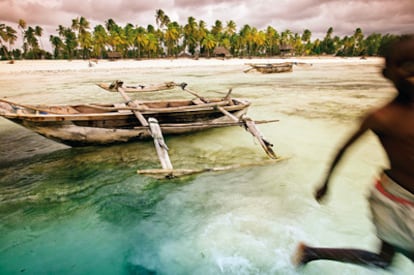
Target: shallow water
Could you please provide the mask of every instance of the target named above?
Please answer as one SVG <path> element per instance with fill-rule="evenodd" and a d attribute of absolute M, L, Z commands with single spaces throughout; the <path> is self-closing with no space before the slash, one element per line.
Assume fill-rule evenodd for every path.
<path fill-rule="evenodd" d="M 287 160 L 273 164 L 198 175 L 174 180 L 157 180 L 136 174 L 136 169 L 159 168 L 152 141 L 100 147 L 70 148 L 39 136 L 2 118 L 0 124 L 0 274 L 309 274 L 410 274 L 414 265 L 402 255 L 398 255 L 390 271 L 325 261 L 318 261 L 299 269 L 293 267 L 289 259 L 299 241 L 322 246 L 349 246 L 374 250 L 378 243 L 365 198 L 374 177 L 387 162 L 379 143 L 370 133 L 352 149 L 336 174 L 328 201 L 321 206 L 311 197 L 335 150 L 354 128 L 363 113 L 389 100 L 394 94 L 394 88 L 380 76 L 381 62 L 351 63 L 315 63 L 311 66 L 295 66 L 293 73 L 275 74 L 242 73 L 246 66 L 234 65 L 191 67 L 136 68 L 104 70 L 96 66 L 87 70 L 61 70 L 12 72 L 0 75 L 1 96 L 22 103 L 70 103 L 122 101 L 119 94 L 102 91 L 94 83 L 121 79 L 128 83 L 158 83 L 162 81 L 187 82 L 191 89 L 205 96 L 222 96 L 232 87 L 232 96 L 247 98 L 253 102 L 248 114 L 255 119 L 280 119 L 277 123 L 259 126 L 265 137 L 273 143 L 276 152 Z M 166 138 L 174 168 L 200 168 L 262 161 L 267 157 L 250 135 L 241 128 L 237 127 Z M 153 93 L 138 95 L 139 99 L 192 97 L 179 90 L 169 93 Z"/>

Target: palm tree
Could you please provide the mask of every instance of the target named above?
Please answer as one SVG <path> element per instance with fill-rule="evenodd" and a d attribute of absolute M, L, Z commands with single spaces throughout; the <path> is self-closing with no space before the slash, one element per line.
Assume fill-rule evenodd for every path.
<path fill-rule="evenodd" d="M 134 32 L 134 36 L 133 43 L 136 48 L 137 48 L 137 52 L 136 56 L 137 58 L 141 58 L 142 56 L 142 51 L 147 43 L 148 43 L 148 40 L 146 34 L 146 30 L 142 27 L 137 27 Z"/>
<path fill-rule="evenodd" d="M 272 56 L 278 53 L 279 51 L 279 35 L 276 29 L 275 30 L 272 26 L 268 26 L 266 30 L 265 37 L 266 35 L 266 53 L 268 56 Z"/>
<path fill-rule="evenodd" d="M 131 23 L 127 23 L 123 29 L 122 31 L 124 40 L 123 43 L 123 51 L 127 54 L 125 55 L 129 57 L 132 55 L 131 54 L 136 57 L 135 50 L 135 46 L 136 32 L 137 32 L 133 25 Z"/>
<path fill-rule="evenodd" d="M 198 24 L 198 42 L 200 49 L 200 54 L 201 56 L 204 52 L 203 40 L 207 37 L 208 31 L 206 27 L 206 23 L 202 20 L 200 20 Z"/>
<path fill-rule="evenodd" d="M 321 51 L 324 53 L 329 54 L 333 54 L 336 52 L 336 48 L 334 42 L 333 38 L 332 40 L 333 28 L 331 27 L 329 27 L 325 36 L 321 43 Z"/>
<path fill-rule="evenodd" d="M 180 27 L 177 22 L 173 22 L 168 24 L 167 29 L 164 36 L 167 49 L 167 55 L 169 56 L 173 56 L 171 55 L 176 54 L 176 51 L 174 50 L 177 46 L 178 41 L 181 35 L 181 32 Z"/>
<path fill-rule="evenodd" d="M 4 44 L 8 42 L 8 37 L 6 31 L 6 25 L 2 23 L 0 23 L 0 49 L 7 57 L 8 60 L 9 58 L 9 56 L 7 48 Z"/>
<path fill-rule="evenodd" d="M 5 43 L 9 43 L 9 49 L 13 43 L 16 41 L 17 37 L 16 32 L 17 34 L 16 30 L 15 30 L 11 27 L 1 23 L 0 26 L 0 44 L 1 48 L 6 56 L 7 59 L 11 59 L 11 57 L 5 44 Z"/>
<path fill-rule="evenodd" d="M 343 46 L 343 48 L 341 50 L 341 55 L 348 56 L 352 56 L 354 55 L 355 41 L 353 36 L 349 37 L 350 36 L 346 36 L 342 39 L 341 43 Z"/>
<path fill-rule="evenodd" d="M 122 29 L 119 25 L 117 25 L 113 19 L 109 19 L 106 23 L 106 27 L 108 31 L 107 44 L 110 45 L 112 51 L 117 51 L 121 50 L 120 46 L 124 44 L 126 39 Z"/>
<path fill-rule="evenodd" d="M 50 35 L 49 40 L 54 48 L 54 53 L 53 55 L 55 59 L 57 59 L 61 57 L 61 52 L 64 46 L 64 44 L 60 38 L 61 37 L 57 36 Z"/>
<path fill-rule="evenodd" d="M 148 57 L 156 57 L 158 52 L 159 52 L 159 41 L 157 35 L 154 33 L 148 33 L 147 36 L 147 42 L 145 45 L 146 50 L 148 53 Z"/>
<path fill-rule="evenodd" d="M 207 52 L 209 58 L 211 55 L 211 51 L 216 47 L 216 43 L 217 43 L 213 34 L 209 33 L 204 38 L 202 41 L 202 44 L 204 48 L 208 51 Z"/>
<path fill-rule="evenodd" d="M 27 25 L 25 21 L 23 19 L 19 19 L 18 23 L 18 27 L 21 31 L 22 39 L 23 50 L 23 54 L 24 56 L 27 50 L 27 44 L 25 42 L 25 33 Z"/>
<path fill-rule="evenodd" d="M 79 45 L 82 50 L 82 58 L 84 59 L 89 58 L 90 48 L 91 50 L 92 44 L 92 36 L 88 29 L 90 29 L 90 24 L 87 19 L 82 16 L 74 19 L 72 19 L 72 24 L 71 28 L 77 33 L 77 38 Z"/>
<path fill-rule="evenodd" d="M 62 37 L 62 41 L 64 41 L 64 54 L 66 58 L 71 59 L 75 56 L 75 52 L 78 45 L 78 42 L 76 37 L 76 33 L 70 28 L 66 28 L 60 25 L 58 29 L 60 37 Z"/>
<path fill-rule="evenodd" d="M 211 30 L 211 34 L 214 35 L 216 41 L 218 42 L 220 41 L 222 37 L 223 27 L 222 22 L 220 20 L 216 20 L 214 25 Z"/>
<path fill-rule="evenodd" d="M 299 55 L 300 56 L 304 54 L 305 50 L 305 46 L 303 45 L 301 36 L 297 33 L 295 33 L 293 39 L 293 48 L 295 55 Z"/>
<path fill-rule="evenodd" d="M 108 19 L 105 23 L 106 28 L 108 32 L 109 32 L 115 28 L 118 27 L 118 26 L 114 20 L 110 18 L 111 19 Z"/>
<path fill-rule="evenodd" d="M 41 37 L 43 33 L 43 29 L 39 26 L 35 26 L 35 36 L 39 37 L 38 38 L 39 43 L 40 41 L 40 47 L 42 51 L 43 52 L 44 52 L 43 47 L 43 46 L 42 42 Z M 43 55 L 42 52 L 41 55 Z"/>
<path fill-rule="evenodd" d="M 359 55 L 364 54 L 364 46 L 362 42 L 364 37 L 363 33 L 361 29 L 362 28 L 357 28 L 354 33 L 353 36 L 354 40 L 353 53 L 352 55 L 354 56 L 358 56 Z"/>
<path fill-rule="evenodd" d="M 230 37 L 236 33 L 236 28 L 237 30 L 236 23 L 232 20 L 231 20 L 226 23 L 226 26 L 224 30 L 224 34 L 229 37 Z"/>
<path fill-rule="evenodd" d="M 249 56 L 251 56 L 252 44 L 252 37 L 251 33 L 252 29 L 248 24 L 245 24 L 239 33 L 240 37 L 240 43 L 242 55 L 245 53 Z"/>
<path fill-rule="evenodd" d="M 156 22 L 160 29 L 166 26 L 170 23 L 170 18 L 165 14 L 163 10 L 159 9 L 155 11 L 157 12 L 156 13 L 155 18 L 156 16 Z"/>
<path fill-rule="evenodd" d="M 31 55 L 28 57 L 33 58 L 38 58 L 40 53 L 39 52 L 39 43 L 37 38 L 35 37 L 37 36 L 36 31 L 33 27 L 29 26 L 25 32 L 24 38 L 27 43 L 27 54 Z"/>
<path fill-rule="evenodd" d="M 93 41 L 92 45 L 93 51 L 94 56 L 97 57 L 102 58 L 102 55 L 105 50 L 105 46 L 107 42 L 107 34 L 105 28 L 101 25 L 96 25 L 93 32 L 92 42 Z"/>
<path fill-rule="evenodd" d="M 312 47 L 311 38 L 312 34 L 310 30 L 309 29 L 305 29 L 302 35 L 301 39 L 305 44 L 304 51 L 305 55 L 309 55 L 311 52 Z"/>
<path fill-rule="evenodd" d="M 308 43 L 311 39 L 312 34 L 310 30 L 309 29 L 305 29 L 303 33 L 301 38 L 303 42 Z"/>
<path fill-rule="evenodd" d="M 286 46 L 291 46 L 293 38 L 293 34 L 291 30 L 287 29 L 281 33 L 281 42 L 280 40 L 281 45 Z"/>
<path fill-rule="evenodd" d="M 379 50 L 381 44 L 382 38 L 381 34 L 375 33 L 371 33 L 364 41 L 364 47 L 366 50 L 366 54 L 370 56 L 374 56 L 378 54 L 378 50 Z"/>
<path fill-rule="evenodd" d="M 188 45 L 188 49 L 191 54 L 194 55 L 196 50 L 199 39 L 199 35 L 198 26 L 196 21 L 194 17 L 188 17 L 188 19 L 187 23 L 184 27 L 184 41 L 183 39 L 184 46 L 184 50 Z"/>
<path fill-rule="evenodd" d="M 264 46 L 266 41 L 266 37 L 264 32 L 263 31 L 259 31 L 255 28 L 252 28 L 251 34 L 250 38 L 252 42 L 252 54 L 257 56 L 258 54 L 259 56 L 262 51 L 263 53 Z"/>

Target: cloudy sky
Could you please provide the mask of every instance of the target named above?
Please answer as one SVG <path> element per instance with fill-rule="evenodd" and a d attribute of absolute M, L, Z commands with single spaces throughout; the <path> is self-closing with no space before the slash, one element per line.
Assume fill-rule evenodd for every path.
<path fill-rule="evenodd" d="M 0 0 L 0 22 L 17 28 L 18 19 L 24 19 L 29 26 L 41 26 L 44 30 L 44 38 L 51 34 L 58 35 L 56 30 L 59 25 L 70 27 L 73 18 L 83 16 L 90 22 L 92 27 L 98 24 L 104 24 L 110 17 L 119 25 L 123 26 L 127 23 L 143 26 L 150 24 L 155 25 L 155 10 L 162 9 L 172 21 L 176 21 L 181 25 L 185 25 L 189 16 L 193 16 L 197 21 L 204 20 L 209 28 L 219 19 L 224 24 L 230 20 L 235 21 L 238 31 L 245 23 L 262 31 L 270 25 L 280 32 L 288 29 L 294 32 L 302 33 L 305 28 L 312 31 L 312 38 L 322 38 L 329 27 L 333 27 L 334 35 L 351 35 L 359 26 L 366 35 L 374 32 L 399 34 L 404 33 L 414 33 L 414 0 Z"/>

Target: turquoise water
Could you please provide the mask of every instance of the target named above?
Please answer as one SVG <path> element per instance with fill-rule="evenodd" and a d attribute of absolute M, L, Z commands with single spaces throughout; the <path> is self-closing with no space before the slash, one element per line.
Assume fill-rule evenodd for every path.
<path fill-rule="evenodd" d="M 311 66 L 296 66 L 293 73 L 264 75 L 255 73 L 242 73 L 246 66 L 233 64 L 217 66 L 191 67 L 181 66 L 142 68 L 128 69 L 101 69 L 99 64 L 89 69 L 9 72 L 0 76 L 1 96 L 22 103 L 70 103 L 122 101 L 119 95 L 100 90 L 94 83 L 121 79 L 128 83 L 158 83 L 162 81 L 188 82 L 190 88 L 205 96 L 221 96 L 233 87 L 233 96 L 247 98 L 253 102 L 248 114 L 255 119 L 280 119 L 277 123 L 259 126 L 265 137 L 273 143 L 276 153 L 287 159 L 282 162 L 215 173 L 208 173 L 172 180 L 157 180 L 136 174 L 137 169 L 160 168 L 152 141 L 100 147 L 72 148 L 50 141 L 4 119 L 0 120 L 0 274 L 411 274 L 414 264 L 398 254 L 390 271 L 318 260 L 299 270 L 292 266 L 290 258 L 299 241 L 322 246 L 349 246 L 374 250 L 378 244 L 374 228 L 370 221 L 366 197 L 373 179 L 380 169 L 388 164 L 375 136 L 369 134 L 352 149 L 336 174 L 328 201 L 321 206 L 311 197 L 335 150 L 355 127 L 361 115 L 372 108 L 384 103 L 394 95 L 394 88 L 380 76 L 381 62 L 315 63 Z M 250 135 L 241 128 L 236 127 L 166 138 L 174 168 L 203 168 L 267 160 L 266 155 Z M 179 90 L 166 93 L 138 95 L 139 99 L 192 97 Z"/>

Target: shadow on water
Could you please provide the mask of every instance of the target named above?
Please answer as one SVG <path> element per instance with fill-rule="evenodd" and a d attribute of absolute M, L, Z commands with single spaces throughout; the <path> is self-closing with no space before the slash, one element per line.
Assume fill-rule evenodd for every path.
<path fill-rule="evenodd" d="M 127 144 L 104 147 L 71 148 L 18 161 L 7 167 L 0 168 L 1 183 L 0 188 L 0 219 L 12 226 L 15 222 L 18 227 L 20 218 L 27 215 L 34 217 L 39 215 L 51 220 L 57 217 L 73 215 L 76 211 L 90 207 L 94 208 L 102 220 L 116 224 L 122 224 L 150 216 L 154 207 L 165 195 L 173 190 L 177 184 L 183 184 L 183 180 L 172 180 L 167 184 L 151 179 L 140 176 L 136 174 L 137 165 L 150 166 L 154 161 L 153 148 L 148 145 Z"/>
<path fill-rule="evenodd" d="M 89 208 L 93 208 L 102 220 L 119 226 L 137 222 L 152 215 L 157 203 L 176 189 L 193 181 L 198 175 L 169 180 L 157 180 L 138 175 L 135 170 L 157 168 L 159 165 L 152 141 L 146 142 L 122 144 L 103 147 L 70 148 L 56 151 L 10 162 L 0 168 L 0 177 L 1 181 L 0 190 L 0 219 L 9 226 L 18 225 L 21 218 L 31 218 L 40 216 L 49 221 L 58 217 L 74 215 L 77 211 Z M 263 155 L 241 146 L 235 146 L 228 151 L 222 149 L 228 146 L 220 142 L 216 135 L 220 133 L 224 135 L 232 135 L 234 130 L 223 129 L 219 132 L 210 131 L 165 139 L 170 146 L 170 156 L 175 168 L 201 168 L 230 165 L 238 161 L 238 155 L 251 155 L 250 159 L 254 161 L 262 159 Z M 212 135 L 208 142 L 203 142 L 204 135 Z"/>

